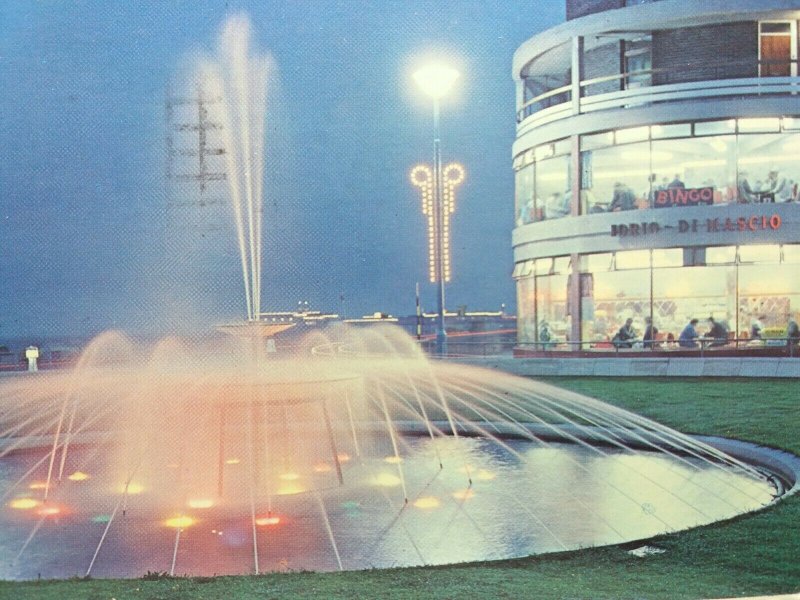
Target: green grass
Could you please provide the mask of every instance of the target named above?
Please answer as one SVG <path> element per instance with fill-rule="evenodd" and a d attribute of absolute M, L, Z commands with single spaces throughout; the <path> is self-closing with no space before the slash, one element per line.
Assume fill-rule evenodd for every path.
<path fill-rule="evenodd" d="M 512 560 L 454 566 L 324 574 L 294 573 L 244 577 L 195 578 L 156 578 L 149 580 L 81 580 L 26 582 L 0 582 L 0 598 L 28 599 L 155 599 L 342 598 L 443 598 L 644 599 L 706 598 L 800 592 L 800 497 L 793 497 L 759 513 L 685 532 L 658 537 L 649 542 L 667 550 L 664 554 L 639 559 L 628 555 L 625 547 L 616 546 Z M 547 381 L 600 398 L 686 432 L 712 434 L 748 440 L 800 453 L 797 380 L 629 379 L 551 379 Z"/>

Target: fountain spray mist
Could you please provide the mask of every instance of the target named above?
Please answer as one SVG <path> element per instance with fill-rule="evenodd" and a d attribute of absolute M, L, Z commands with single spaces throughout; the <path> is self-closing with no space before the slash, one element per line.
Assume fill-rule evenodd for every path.
<path fill-rule="evenodd" d="M 218 106 L 225 149 L 226 173 L 240 256 L 248 320 L 257 320 L 261 310 L 262 222 L 266 104 L 268 75 L 272 64 L 267 55 L 260 55 L 250 49 L 250 23 L 246 16 L 240 15 L 231 18 L 226 22 L 220 35 L 217 55 L 202 62 L 199 68 L 199 85 L 207 94 L 220 99 Z"/>

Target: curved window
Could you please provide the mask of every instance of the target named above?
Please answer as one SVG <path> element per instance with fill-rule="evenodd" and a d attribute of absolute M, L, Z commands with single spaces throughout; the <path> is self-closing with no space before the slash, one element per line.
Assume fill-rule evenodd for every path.
<path fill-rule="evenodd" d="M 800 293 L 794 284 L 800 257 L 800 245 L 788 245 L 759 245 L 715 247 L 703 248 L 704 259 L 687 262 L 682 249 L 666 249 L 597 254 L 582 257 L 581 298 L 581 337 L 584 347 L 613 348 L 614 335 L 630 318 L 636 337 L 633 346 L 644 347 L 643 338 L 647 319 L 651 318 L 658 332 L 655 338 L 659 348 L 671 348 L 691 319 L 699 319 L 695 329 L 701 335 L 709 333 L 712 326 L 709 317 L 722 324 L 729 332 L 730 345 L 779 345 L 789 319 L 797 320 L 800 315 Z"/>

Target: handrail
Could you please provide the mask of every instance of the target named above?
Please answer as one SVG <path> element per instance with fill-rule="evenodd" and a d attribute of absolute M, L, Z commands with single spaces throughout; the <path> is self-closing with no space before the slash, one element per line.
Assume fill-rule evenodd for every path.
<path fill-rule="evenodd" d="M 671 80 L 661 82 L 657 84 L 652 83 L 635 89 L 639 90 L 683 83 L 697 83 L 701 81 L 709 82 L 722 80 L 755 79 L 768 81 L 777 77 L 759 74 L 754 77 L 736 77 L 722 78 L 718 77 L 700 80 L 687 77 L 687 73 L 708 71 L 752 65 L 758 67 L 773 65 L 796 65 L 800 63 L 800 59 L 782 59 L 778 60 L 746 60 L 705 63 L 691 63 L 681 66 L 681 70 L 670 67 L 654 68 L 617 73 L 579 81 L 582 99 L 586 89 L 592 86 L 613 81 L 622 81 L 635 77 L 650 76 L 664 74 L 673 74 L 680 77 L 679 81 Z M 570 84 L 546 91 L 523 103 L 517 111 L 517 123 L 538 111 L 529 110 L 535 105 L 555 96 L 571 92 L 573 86 Z M 559 104 L 567 105 L 572 98 Z"/>

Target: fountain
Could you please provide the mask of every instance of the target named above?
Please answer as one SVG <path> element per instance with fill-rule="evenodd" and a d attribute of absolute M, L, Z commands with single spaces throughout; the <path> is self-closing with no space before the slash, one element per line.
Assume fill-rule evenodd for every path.
<path fill-rule="evenodd" d="M 246 297 L 247 319 L 193 344 L 169 337 L 153 345 L 137 344 L 114 331 L 93 340 L 73 370 L 4 378 L 0 384 L 0 577 L 17 579 L 73 576 L 134 577 L 149 571 L 201 575 L 308 569 L 331 570 L 435 564 L 503 558 L 641 539 L 731 517 L 772 503 L 776 488 L 767 474 L 711 446 L 623 410 L 542 383 L 464 365 L 428 360 L 413 340 L 397 328 L 354 329 L 343 326 L 306 336 L 296 345 L 267 358 L 264 341 L 279 329 L 261 321 L 261 183 L 264 61 L 248 58 L 246 21 L 235 17 L 224 29 L 220 63 L 203 64 L 204 82 L 223 98 L 229 181 Z"/>

